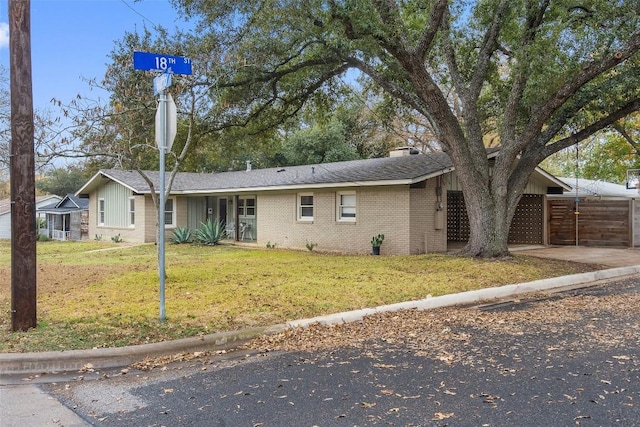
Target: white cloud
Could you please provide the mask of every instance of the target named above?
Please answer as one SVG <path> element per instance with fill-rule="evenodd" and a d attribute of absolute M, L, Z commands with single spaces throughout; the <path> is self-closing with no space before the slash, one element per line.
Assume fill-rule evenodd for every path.
<path fill-rule="evenodd" d="M 9 46 L 9 27 L 8 23 L 2 22 L 0 22 L 0 49 Z"/>

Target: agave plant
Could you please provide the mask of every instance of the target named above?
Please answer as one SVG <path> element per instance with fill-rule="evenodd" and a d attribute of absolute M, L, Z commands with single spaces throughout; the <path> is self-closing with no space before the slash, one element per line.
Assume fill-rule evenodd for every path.
<path fill-rule="evenodd" d="M 179 227 L 173 230 L 173 236 L 172 241 L 177 244 L 182 244 L 191 242 L 192 236 L 192 230 L 188 227 Z"/>
<path fill-rule="evenodd" d="M 225 229 L 224 224 L 217 220 L 211 221 L 209 218 L 205 223 L 201 223 L 199 228 L 194 232 L 196 241 L 202 244 L 209 245 L 214 245 L 218 244 L 220 240 L 224 237 L 225 233 Z"/>

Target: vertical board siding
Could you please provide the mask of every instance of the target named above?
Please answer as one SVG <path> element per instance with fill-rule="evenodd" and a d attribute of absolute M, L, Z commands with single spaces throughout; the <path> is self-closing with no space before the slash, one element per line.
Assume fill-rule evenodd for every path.
<path fill-rule="evenodd" d="M 547 190 L 547 186 L 543 183 L 536 180 L 536 175 L 534 174 L 529 180 L 523 192 L 525 194 L 532 194 L 542 195 L 546 194 Z M 462 192 L 462 186 L 455 172 L 452 172 L 445 175 L 447 183 L 446 187 L 448 191 L 457 192 Z"/>
<path fill-rule="evenodd" d="M 108 182 L 98 190 L 97 198 L 105 200 L 105 227 L 128 227 L 128 200 L 131 195 L 131 191 L 125 187 L 115 182 Z"/>
<path fill-rule="evenodd" d="M 9 239 L 11 238 L 11 213 L 10 211 L 0 215 L 0 238 Z"/>
<path fill-rule="evenodd" d="M 578 245 L 587 246 L 631 246 L 630 201 L 622 200 L 590 200 L 580 199 L 578 206 L 579 215 L 575 215 L 575 203 L 573 199 L 561 199 L 557 200 L 549 200 L 548 204 L 549 220 L 549 236 L 550 244 L 563 245 L 576 245 L 576 216 L 578 223 Z"/>
<path fill-rule="evenodd" d="M 633 228 L 632 233 L 633 237 L 633 241 L 632 245 L 635 247 L 640 247 L 640 202 L 637 198 L 631 201 L 632 205 L 632 220 Z"/>

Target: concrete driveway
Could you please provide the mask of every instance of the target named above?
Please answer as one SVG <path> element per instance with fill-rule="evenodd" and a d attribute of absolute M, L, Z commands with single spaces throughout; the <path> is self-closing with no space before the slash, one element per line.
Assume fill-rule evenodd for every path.
<path fill-rule="evenodd" d="M 640 265 L 640 248 L 613 248 L 595 247 L 573 246 L 551 246 L 532 249 L 528 248 L 509 248 L 513 252 L 534 256 L 542 258 L 546 258 L 578 262 L 590 264 L 598 264 L 610 268 L 622 267 Z"/>

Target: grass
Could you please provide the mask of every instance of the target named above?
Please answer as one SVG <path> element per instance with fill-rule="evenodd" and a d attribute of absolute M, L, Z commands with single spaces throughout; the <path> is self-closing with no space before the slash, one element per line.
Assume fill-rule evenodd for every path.
<path fill-rule="evenodd" d="M 290 320 L 464 291 L 587 271 L 590 266 L 515 255 L 511 260 L 486 261 L 442 255 L 372 257 L 218 246 L 168 245 L 166 252 L 166 322 L 159 322 L 159 300 L 156 247 L 151 245 L 129 247 L 105 242 L 38 242 L 38 327 L 26 332 L 10 333 L 10 242 L 0 242 L 0 352 L 23 352 L 111 347 L 161 341 L 248 327 L 281 323 Z"/>

